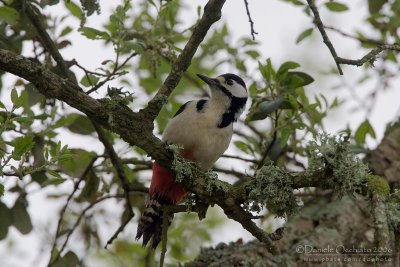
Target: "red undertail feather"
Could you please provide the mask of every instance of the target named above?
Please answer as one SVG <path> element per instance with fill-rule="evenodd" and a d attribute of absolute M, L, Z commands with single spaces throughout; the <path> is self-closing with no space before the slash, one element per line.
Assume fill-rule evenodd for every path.
<path fill-rule="evenodd" d="M 152 247 L 156 248 L 161 239 L 162 231 L 162 226 L 163 206 L 168 205 L 176 204 L 180 202 L 186 194 L 186 193 L 182 186 L 175 182 L 175 179 L 171 171 L 154 161 L 153 166 L 153 173 L 149 191 L 150 199 L 146 206 L 146 208 L 139 221 L 136 238 L 139 239 L 143 236 L 143 246 L 146 246 L 148 242 L 152 239 Z M 181 153 L 182 157 L 189 159 L 193 159 L 191 152 L 187 150 L 182 150 Z M 173 213 L 168 219 L 170 224 L 173 218 Z"/>

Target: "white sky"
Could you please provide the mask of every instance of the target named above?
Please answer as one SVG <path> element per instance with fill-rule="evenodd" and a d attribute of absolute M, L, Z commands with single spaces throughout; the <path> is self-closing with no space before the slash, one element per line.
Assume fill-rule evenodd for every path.
<path fill-rule="evenodd" d="M 249 0 L 251 14 L 258 34 L 255 38 L 262 43 L 260 50 L 262 55 L 262 61 L 270 56 L 275 66 L 289 60 L 299 62 L 302 66 L 302 70 L 313 75 L 316 81 L 305 89 L 310 92 L 323 92 L 330 100 L 337 96 L 351 102 L 352 98 L 349 92 L 329 90 L 333 86 L 343 81 L 353 85 L 364 69 L 350 66 L 343 66 L 344 76 L 331 78 L 323 77 L 317 73 L 326 71 L 334 65 L 333 59 L 321 39 L 318 32 L 314 31 L 312 38 L 305 40 L 299 45 L 295 45 L 296 38 L 303 30 L 312 26 L 311 20 L 303 14 L 301 8 L 279 1 Z M 2 252 L 7 245 L 6 241 L 0 242 L 0 266 L 4 267 L 19 266 L 46 266 L 48 251 L 42 252 L 37 250 L 44 238 L 41 234 L 41 230 L 36 228 L 33 234 L 22 236 L 15 229 L 11 228 L 10 237 L 16 241 L 11 257 Z M 103 60 L 113 57 L 113 50 L 109 47 L 103 47 L 100 41 L 87 40 L 76 31 L 80 24 L 74 19 L 66 20 L 73 23 L 75 32 L 69 37 L 73 41 L 73 45 L 62 51 L 64 58 L 69 59 L 76 58 L 80 64 L 92 69 L 100 65 Z M 346 32 L 351 32 L 355 29 L 363 28 L 363 19 L 367 9 L 364 1 L 342 1 L 351 6 L 352 12 L 334 14 L 326 12 L 322 7 L 320 11 L 322 18 L 327 25 L 332 25 Z M 49 201 L 44 197 L 53 189 L 49 188 L 45 192 L 32 194 L 29 199 L 31 203 L 29 209 L 34 225 L 55 228 L 54 218 L 58 217 L 58 209 L 65 202 Z M 392 88 L 379 96 L 376 108 L 379 112 L 374 112 L 370 119 L 379 139 L 383 136 L 385 124 L 394 118 L 399 107 L 400 91 L 396 88 Z M 233 43 L 240 37 L 250 35 L 250 28 L 243 1 L 227 1 L 223 9 L 222 20 L 228 23 Z M 325 124 L 328 131 L 334 133 L 349 124 L 353 130 L 364 120 L 365 116 L 363 112 L 349 114 L 348 109 L 342 109 L 331 113 Z M 236 223 L 229 220 L 215 236 L 213 243 L 234 241 L 241 237 L 246 241 L 253 238 Z M 364 55 L 366 51 L 361 50 L 353 43 L 337 35 L 328 32 L 335 47 L 340 56 L 356 59 Z M 104 1 L 100 1 L 103 13 L 99 16 L 95 15 L 89 18 L 86 26 L 99 27 L 107 18 L 110 13 L 112 6 L 116 6 L 120 1 Z M 196 16 L 196 5 L 204 5 L 207 1 L 198 1 L 185 1 L 190 8 L 186 11 L 183 20 L 191 24 Z M 70 135 L 67 142 L 73 147 L 87 146 L 87 139 L 77 135 Z M 365 87 L 356 89 L 360 95 L 365 95 L 372 87 L 373 83 L 369 83 Z M 123 235 L 134 236 L 136 226 L 132 222 Z M 115 226 L 110 229 L 104 229 L 104 238 L 107 239 L 119 225 L 118 219 Z M 60 14 L 64 13 L 62 5 L 50 8 L 48 12 Z M 1 100 L 7 102 L 9 92 L 2 90 Z M 46 255 L 43 261 L 35 262 L 39 254 Z M 71 185 L 63 185 L 64 192 L 70 192 Z M 4 200 L 9 203 L 13 203 L 12 197 L 7 199 L 7 194 Z M 117 219 L 120 210 L 114 209 Z M 378 141 L 368 140 L 372 146 Z M 33 191 L 39 188 L 29 188 Z"/>

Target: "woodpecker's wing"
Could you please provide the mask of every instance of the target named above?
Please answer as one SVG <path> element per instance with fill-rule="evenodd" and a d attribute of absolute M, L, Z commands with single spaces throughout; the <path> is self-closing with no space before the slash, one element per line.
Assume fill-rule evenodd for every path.
<path fill-rule="evenodd" d="M 181 106 L 178 110 L 174 115 L 173 117 L 175 117 L 184 111 L 187 106 L 190 102 L 191 102 L 193 101 L 189 101 L 187 102 Z"/>

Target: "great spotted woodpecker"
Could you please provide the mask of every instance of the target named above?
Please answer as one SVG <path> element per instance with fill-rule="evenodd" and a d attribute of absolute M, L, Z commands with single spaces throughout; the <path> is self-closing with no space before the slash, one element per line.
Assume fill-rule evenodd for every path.
<path fill-rule="evenodd" d="M 208 84 L 211 90 L 211 97 L 208 99 L 203 99 L 195 101 L 190 101 L 182 105 L 175 115 L 169 122 L 163 134 L 162 140 L 168 144 L 177 144 L 183 147 L 181 154 L 183 157 L 193 161 L 203 170 L 209 170 L 228 147 L 233 133 L 233 124 L 243 112 L 247 99 L 248 95 L 245 83 L 238 75 L 228 73 L 221 75 L 216 78 L 210 78 L 204 75 L 198 74 L 201 79 Z M 140 220 L 138 226 L 136 239 L 139 240 L 143 235 L 143 246 L 146 246 L 148 242 L 152 239 L 152 247 L 156 248 L 161 239 L 162 227 L 163 206 L 179 203 L 186 194 L 185 190 L 179 184 L 175 182 L 173 174 L 166 168 L 160 165 L 155 161 L 153 165 L 153 173 L 149 193 L 150 199 Z M 172 220 L 172 215 L 169 219 L 169 224 Z"/>

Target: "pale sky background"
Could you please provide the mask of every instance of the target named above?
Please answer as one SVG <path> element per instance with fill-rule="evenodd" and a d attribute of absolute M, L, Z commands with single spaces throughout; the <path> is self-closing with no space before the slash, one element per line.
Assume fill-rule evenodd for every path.
<path fill-rule="evenodd" d="M 298 45 L 294 44 L 297 37 L 303 30 L 312 26 L 312 21 L 302 12 L 301 8 L 276 0 L 249 0 L 250 10 L 255 26 L 255 30 L 259 33 L 256 38 L 261 44 L 262 61 L 271 56 L 275 67 L 288 60 L 300 62 L 302 70 L 313 75 L 316 81 L 305 89 L 310 93 L 322 92 L 331 100 L 336 96 L 349 101 L 348 106 L 352 106 L 350 93 L 343 90 L 330 91 L 330 88 L 342 82 L 353 85 L 364 69 L 351 66 L 343 66 L 344 76 L 331 78 L 321 77 L 318 72 L 325 72 L 335 65 L 331 55 L 323 43 L 318 31 L 314 30 L 313 36 Z M 41 226 L 25 237 L 12 227 L 9 230 L 9 236 L 15 243 L 11 254 L 5 250 L 8 241 L 0 241 L 0 266 L 5 267 L 36 266 L 41 267 L 47 264 L 49 251 L 39 251 L 40 244 L 49 238 L 42 235 L 43 231 L 40 227 L 50 227 L 54 233 L 60 207 L 64 205 L 65 201 L 48 200 L 44 197 L 55 189 L 50 187 L 38 193 L 39 187 L 32 186 L 29 190 L 36 193 L 29 194 L 30 210 L 33 226 Z M 114 57 L 112 48 L 103 46 L 100 41 L 88 40 L 80 35 L 77 31 L 79 24 L 75 18 L 71 18 L 66 21 L 74 26 L 74 33 L 68 37 L 74 43 L 66 49 L 61 51 L 65 59 L 69 60 L 75 58 L 82 65 L 92 69 L 100 65 L 103 60 Z M 377 134 L 378 140 L 368 139 L 369 145 L 373 148 L 383 135 L 385 124 L 394 119 L 399 107 L 400 92 L 397 87 L 379 95 L 375 111 L 369 119 Z M 320 7 L 321 16 L 326 25 L 332 25 L 346 32 L 351 32 L 355 29 L 364 29 L 363 20 L 367 11 L 366 1 L 358 0 L 344 1 L 351 8 L 351 12 L 333 14 Z M 250 28 L 243 1 L 237 0 L 227 1 L 223 9 L 222 21 L 227 22 L 233 42 L 243 36 L 250 36 Z M 365 119 L 365 113 L 361 112 L 349 114 L 349 109 L 342 108 L 329 114 L 329 118 L 325 120 L 325 125 L 328 132 L 333 133 L 345 128 L 349 124 L 353 130 Z M 216 229 L 213 243 L 234 241 L 241 237 L 246 240 L 254 239 L 236 223 L 230 220 L 220 229 Z M 357 59 L 364 55 L 366 51 L 360 49 L 355 43 L 335 34 L 328 32 L 339 56 Z M 100 16 L 94 15 L 89 18 L 86 26 L 99 28 L 108 17 L 114 6 L 118 5 L 120 1 L 104 1 L 100 1 L 103 10 Z M 115 225 L 104 229 L 101 237 L 104 244 L 119 225 L 119 215 L 122 209 L 110 201 L 110 206 L 115 214 Z M 196 10 L 197 4 L 203 6 L 208 1 L 186 1 L 188 8 L 182 19 L 192 25 L 196 16 Z M 68 143 L 70 147 L 88 147 L 88 138 L 71 134 L 63 141 Z M 360 88 L 355 89 L 361 97 L 373 88 L 375 82 L 371 82 Z M 45 10 L 53 14 L 65 14 L 63 3 Z M 122 236 L 129 236 L 133 238 L 136 231 L 136 224 L 131 223 Z M 2 89 L 1 100 L 9 103 L 9 92 Z M 11 204 L 16 199 L 7 193 L 3 199 L 6 203 Z M 61 190 L 70 193 L 72 185 L 62 185 Z M 130 149 L 127 145 L 122 144 L 120 151 Z M 90 148 L 102 152 L 102 147 L 98 146 Z M 234 72 L 234 68 L 226 68 L 226 72 Z M 30 53 L 31 49 L 26 47 L 26 56 Z M 6 84 L 11 75 L 6 75 Z M 43 254 L 43 260 L 38 260 L 41 256 Z M 256 74 L 247 73 L 251 76 Z"/>

